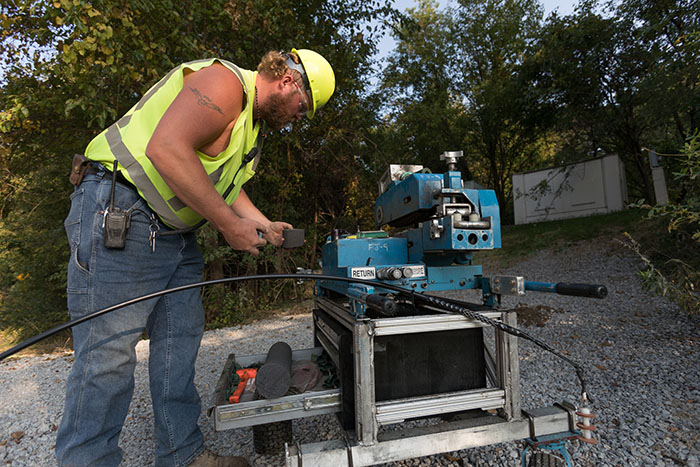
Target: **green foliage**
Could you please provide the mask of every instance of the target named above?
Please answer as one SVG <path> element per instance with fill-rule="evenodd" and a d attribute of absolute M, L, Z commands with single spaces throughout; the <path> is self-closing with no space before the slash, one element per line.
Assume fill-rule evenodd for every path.
<path fill-rule="evenodd" d="M 533 83 L 525 72 L 532 43 L 538 36 L 540 28 L 541 8 L 535 1 L 462 1 L 453 9 L 438 12 L 435 2 L 420 1 L 418 8 L 411 10 L 396 31 L 398 47 L 390 57 L 383 75 L 382 92 L 390 95 L 392 105 L 384 131 L 390 135 L 380 147 L 393 161 L 422 164 L 436 170 L 444 166 L 438 157 L 446 150 L 463 150 L 465 154 L 458 167 L 468 179 L 474 179 L 495 190 L 501 207 L 502 218 L 511 218 L 511 177 L 516 172 L 535 168 L 548 158 L 537 129 L 547 125 L 548 114 L 539 100 Z"/>
<path fill-rule="evenodd" d="M 383 82 L 378 94 L 389 102 L 384 109 L 388 112 L 385 130 L 386 139 L 380 143 L 380 150 L 388 153 L 379 161 L 374 159 L 374 164 L 381 163 L 375 170 L 381 174 L 388 164 L 398 162 L 420 164 L 435 167 L 439 164 L 439 155 L 446 150 L 462 148 L 465 130 L 459 97 L 455 92 L 454 81 L 455 73 L 451 71 L 451 30 L 454 26 L 453 20 L 448 14 L 438 11 L 436 1 L 420 1 L 417 9 L 409 10 L 409 14 L 397 26 L 395 36 L 399 42 L 397 49 L 391 54 L 383 74 Z"/>
<path fill-rule="evenodd" d="M 634 194 L 645 196 L 653 192 L 650 170 L 641 151 L 643 133 L 654 117 L 647 112 L 649 96 L 642 88 L 654 55 L 648 43 L 639 39 L 633 22 L 620 18 L 602 16 L 594 4 L 579 11 L 577 15 L 563 18 L 553 17 L 545 30 L 539 58 L 544 67 L 539 72 L 551 75 L 547 91 L 553 97 L 558 113 L 557 128 L 567 135 L 561 152 L 563 160 L 580 160 L 582 155 L 590 158 L 606 154 L 618 154 L 625 163 Z"/>
<path fill-rule="evenodd" d="M 681 307 L 685 312 L 696 314 L 700 312 L 700 294 L 698 290 L 700 283 L 700 270 L 697 264 L 691 265 L 677 258 L 668 259 L 659 269 L 656 261 L 644 254 L 641 245 L 628 235 L 626 245 L 638 254 L 644 263 L 644 269 L 640 271 L 639 275 L 643 282 L 646 289 L 658 295 L 667 296 Z"/>
<path fill-rule="evenodd" d="M 700 129 L 700 11 L 696 0 L 632 0 L 619 3 L 618 15 L 639 26 L 636 30 L 639 38 L 654 53 L 646 83 L 645 91 L 649 94 L 650 109 L 656 117 L 656 123 L 664 126 L 671 122 L 673 131 L 677 133 L 681 141 L 686 141 Z M 667 146 L 676 150 L 680 144 L 675 139 Z"/>
<path fill-rule="evenodd" d="M 67 178 L 73 153 L 82 152 L 91 138 L 133 106 L 140 96 L 172 67 L 184 61 L 213 56 L 225 57 L 248 69 L 255 69 L 261 56 L 270 49 L 313 48 L 327 57 L 335 69 L 338 89 L 328 106 L 311 122 L 296 123 L 295 128 L 268 136 L 259 173 L 246 188 L 254 202 L 272 219 L 287 220 L 307 230 L 308 247 L 282 256 L 267 250 L 258 259 L 233 252 L 221 243 L 217 233 L 202 232 L 202 243 L 207 259 L 205 278 L 261 272 L 288 271 L 316 263 L 318 247 L 333 220 L 344 215 L 367 217 L 358 188 L 365 170 L 354 160 L 374 123 L 374 104 L 366 105 L 362 97 L 375 48 L 377 24 L 394 11 L 380 1 L 263 0 L 239 0 L 204 2 L 178 2 L 167 0 L 141 0 L 130 2 L 71 0 L 12 0 L 3 3 L 0 12 L 0 87 L 0 210 L 0 325 L 22 338 L 66 319 L 64 288 L 68 247 L 61 226 L 68 209 L 70 188 Z M 223 299 L 205 295 L 210 321 L 219 324 L 235 321 L 232 305 L 255 308 L 295 294 L 293 286 L 264 286 L 218 287 L 224 290 Z M 337 191 L 354 194 L 346 201 Z"/>
<path fill-rule="evenodd" d="M 71 0 L 53 1 L 26 0 L 5 2 L 1 9 L 0 63 L 5 74 L 0 93 L 0 176 L 2 180 L 0 214 L 0 274 L 3 300 L 0 304 L 0 327 L 14 330 L 20 339 L 67 319 L 65 308 L 65 273 L 69 250 L 61 224 L 68 210 L 71 186 L 67 179 L 73 154 L 82 151 L 91 138 L 135 103 L 140 95 L 166 71 L 179 61 L 210 55 L 219 48 L 219 38 L 228 30 L 222 14 L 224 2 L 209 2 L 204 7 L 190 7 L 179 2 L 161 1 L 124 2 Z M 187 35 L 186 30 L 198 32 Z"/>
<path fill-rule="evenodd" d="M 269 309 L 283 301 L 293 300 L 300 301 L 309 298 L 307 288 L 301 287 L 291 281 L 245 281 L 233 284 L 221 284 L 208 287 L 203 290 L 203 300 L 207 325 L 211 327 L 220 327 L 238 324 L 254 316 L 256 311 Z M 260 274 L 283 273 L 295 273 L 298 267 L 306 268 L 306 255 L 309 253 L 302 248 L 297 250 L 281 251 L 270 245 L 264 248 L 257 257 L 237 252 L 228 247 L 217 231 L 208 225 L 200 229 L 198 236 L 199 244 L 203 254 L 206 266 L 204 279 L 211 280 Z"/>
<path fill-rule="evenodd" d="M 543 111 L 533 83 L 525 71 L 532 52 L 531 45 L 540 34 L 541 26 L 542 8 L 536 0 L 482 1 L 462 0 L 456 12 L 458 29 L 454 32 L 458 42 L 457 62 L 464 64 L 460 68 L 462 78 L 459 84 L 468 103 L 467 116 L 470 130 L 465 141 L 470 161 L 479 161 L 485 184 L 495 190 L 505 220 L 510 217 L 512 193 L 511 179 L 513 174 L 531 169 L 545 162 L 547 155 L 542 152 L 538 140 L 541 130 L 547 126 L 548 113 Z"/>
<path fill-rule="evenodd" d="M 667 158 L 676 158 L 680 168 L 673 175 L 675 185 L 679 191 L 676 201 L 664 206 L 657 205 L 652 206 L 640 201 L 635 205 L 647 210 L 649 219 L 660 218 L 664 219 L 666 226 L 666 236 L 656 237 L 653 245 L 641 244 L 629 235 L 627 245 L 641 257 L 645 264 L 645 269 L 639 273 L 646 287 L 653 292 L 669 297 L 685 310 L 692 313 L 700 313 L 700 134 L 696 134 L 684 147 L 682 153 L 677 155 L 666 155 Z"/>
<path fill-rule="evenodd" d="M 672 185 L 678 194 L 677 202 L 666 205 L 658 205 L 652 206 L 640 201 L 636 206 L 648 209 L 649 218 L 662 216 L 668 219 L 668 230 L 670 234 L 679 233 L 683 236 L 688 236 L 690 240 L 700 244 L 700 133 L 689 141 L 684 147 L 682 153 L 677 155 L 669 154 L 665 155 L 666 158 L 674 158 L 678 169 L 671 174 L 674 180 Z"/>
<path fill-rule="evenodd" d="M 543 92 L 551 100 L 556 117 L 556 130 L 561 135 L 559 155 L 562 161 L 573 161 L 605 154 L 618 154 L 625 164 L 630 195 L 635 198 L 655 199 L 650 169 L 642 148 L 654 146 L 675 149 L 698 128 L 699 77 L 697 61 L 700 43 L 694 38 L 700 19 L 697 8 L 685 0 L 656 2 L 635 0 L 620 3 L 616 10 L 605 11 L 598 2 L 583 2 L 574 15 L 562 17 L 555 15 L 549 18 L 538 46 L 536 71 Z"/>

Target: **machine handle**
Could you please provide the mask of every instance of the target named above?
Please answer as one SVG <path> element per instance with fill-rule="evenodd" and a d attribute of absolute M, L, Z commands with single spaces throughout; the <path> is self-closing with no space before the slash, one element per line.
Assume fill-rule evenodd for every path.
<path fill-rule="evenodd" d="M 396 302 L 392 299 L 378 294 L 366 294 L 365 301 L 367 305 L 379 311 L 386 316 L 392 316 L 396 315 L 397 306 Z"/>
<path fill-rule="evenodd" d="M 607 289 L 604 285 L 592 284 L 579 284 L 557 283 L 555 287 L 556 294 L 575 296 L 604 299 L 608 293 Z"/>

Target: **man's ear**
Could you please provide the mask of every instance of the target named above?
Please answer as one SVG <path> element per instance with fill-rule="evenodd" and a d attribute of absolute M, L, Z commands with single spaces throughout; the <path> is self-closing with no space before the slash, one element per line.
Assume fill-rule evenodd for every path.
<path fill-rule="evenodd" d="M 283 87 L 291 84 L 294 80 L 294 78 L 290 75 L 292 74 L 286 74 L 281 78 L 280 83 L 280 87 Z"/>

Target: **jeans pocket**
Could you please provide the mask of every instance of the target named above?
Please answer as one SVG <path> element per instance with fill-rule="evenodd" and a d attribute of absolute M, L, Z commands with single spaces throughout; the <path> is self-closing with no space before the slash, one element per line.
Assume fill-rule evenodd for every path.
<path fill-rule="evenodd" d="M 75 319 L 89 313 L 88 304 L 88 272 L 80 266 L 76 258 L 77 252 L 73 251 L 68 265 L 66 294 L 67 296 L 67 305 L 71 318 Z"/>
<path fill-rule="evenodd" d="M 85 196 L 84 189 L 79 188 L 71 194 L 71 205 L 69 213 L 64 222 L 65 229 L 71 252 L 67 275 L 67 290 L 68 308 L 72 314 L 76 312 L 81 314 L 87 311 L 87 299 L 89 270 L 90 244 L 81 239 L 85 233 L 82 226 L 83 222 L 84 200 Z"/>
<path fill-rule="evenodd" d="M 71 203 L 69 213 L 64 221 L 64 225 L 71 250 L 72 250 L 79 244 L 80 238 L 80 225 L 83 207 L 84 189 L 76 189 L 70 196 Z"/>
<path fill-rule="evenodd" d="M 87 231 L 83 232 L 82 227 L 84 220 L 83 218 L 85 193 L 83 189 L 78 189 L 71 194 L 71 205 L 69 213 L 64 222 L 66 233 L 71 251 L 71 262 L 80 270 L 86 274 L 89 272 L 90 245 L 85 240 L 85 234 L 90 233 Z"/>

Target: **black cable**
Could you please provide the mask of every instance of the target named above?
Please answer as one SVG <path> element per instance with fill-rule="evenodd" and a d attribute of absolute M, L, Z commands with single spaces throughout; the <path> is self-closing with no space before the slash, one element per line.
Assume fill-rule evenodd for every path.
<path fill-rule="evenodd" d="M 577 363 L 544 342 L 523 332 L 519 329 L 508 325 L 502 322 L 494 320 L 467 308 L 437 297 L 423 294 L 417 296 L 426 303 L 438 308 L 443 308 L 453 313 L 457 313 L 462 315 L 469 319 L 480 321 L 514 336 L 528 340 L 545 350 L 564 360 L 574 368 L 577 376 L 581 385 L 582 399 L 592 401 L 586 390 L 586 382 L 582 367 Z"/>
<path fill-rule="evenodd" d="M 472 305 L 476 308 L 484 308 L 480 311 L 496 311 L 487 307 L 437 297 L 405 289 L 398 286 L 366 280 L 318 274 L 268 274 L 248 276 L 233 277 L 199 282 L 176 287 L 134 298 L 94 312 L 77 319 L 69 321 L 30 338 L 0 354 L 0 361 L 30 346 L 59 332 L 108 313 L 140 302 L 172 293 L 204 286 L 250 280 L 264 280 L 285 279 L 331 281 L 362 284 L 382 289 L 391 290 L 407 297 L 415 305 L 416 299 L 430 305 L 463 315 L 467 318 L 487 324 L 514 336 L 526 339 L 547 351 L 562 359 L 574 367 L 582 388 L 582 398 L 592 400 L 586 393 L 586 385 L 582 367 L 547 344 L 527 334 L 516 328 L 484 316 L 476 311 L 470 310 L 465 306 Z"/>
<path fill-rule="evenodd" d="M 259 275 L 235 277 L 205 281 L 188 284 L 134 298 L 88 314 L 80 318 L 64 323 L 30 338 L 0 354 L 0 361 L 59 332 L 108 313 L 143 301 L 162 296 L 167 294 L 204 286 L 250 280 L 298 279 L 317 280 L 330 280 L 363 284 L 387 289 L 405 293 L 406 291 L 400 287 L 359 279 L 354 279 L 314 274 L 269 274 L 265 275 Z"/>

